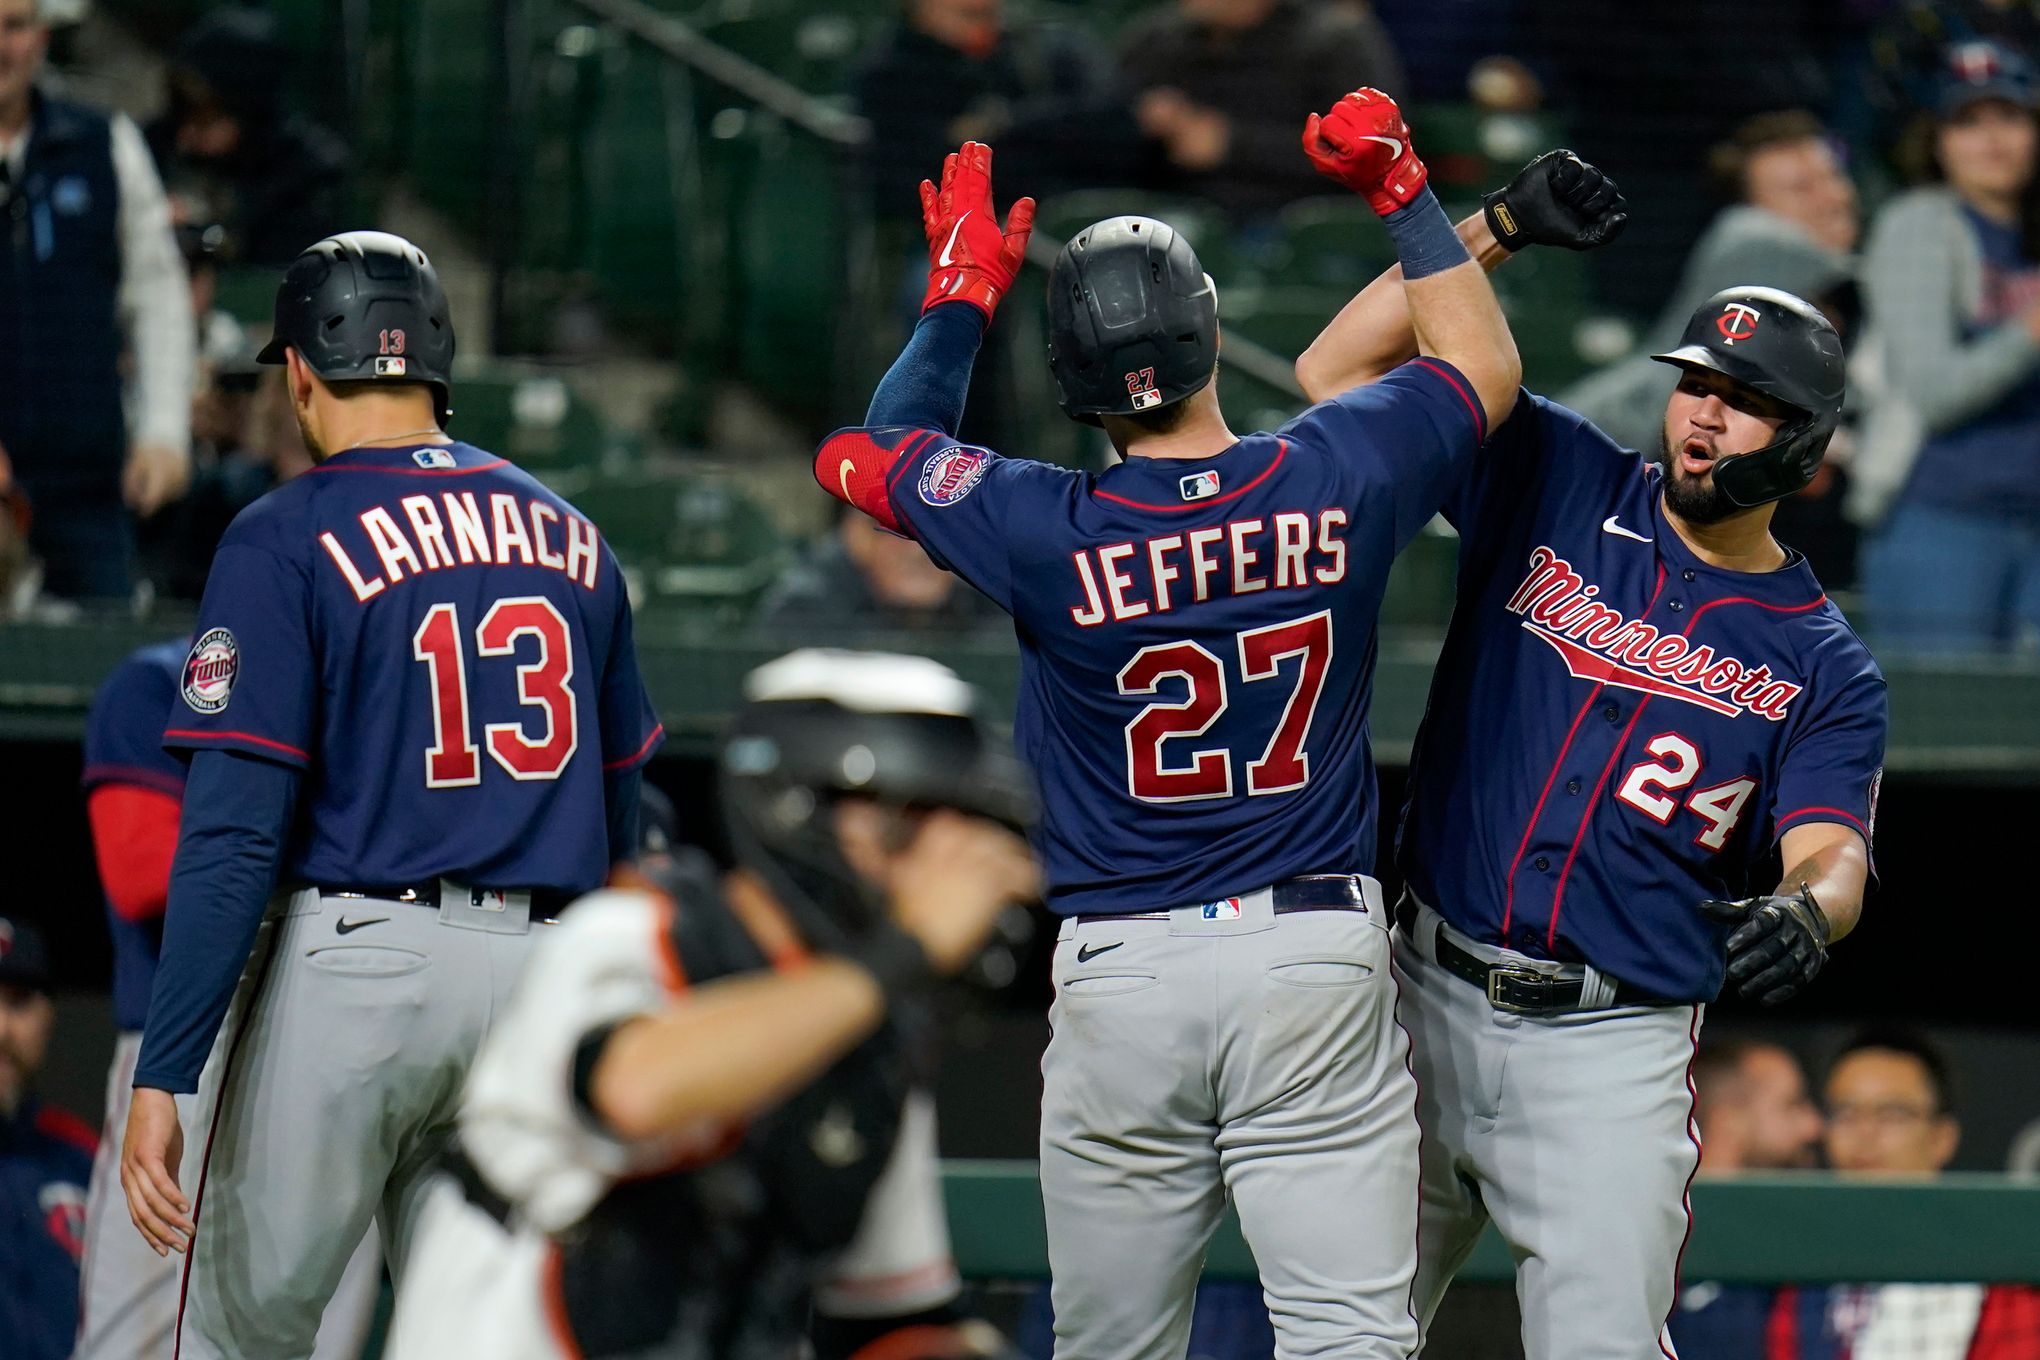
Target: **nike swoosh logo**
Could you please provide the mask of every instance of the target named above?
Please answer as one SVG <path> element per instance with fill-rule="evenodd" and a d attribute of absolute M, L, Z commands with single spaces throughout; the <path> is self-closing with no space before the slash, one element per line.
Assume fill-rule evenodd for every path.
<path fill-rule="evenodd" d="M 854 497 L 848 482 L 849 475 L 854 471 L 855 466 L 853 460 L 843 459 L 839 464 L 839 483 L 842 493 L 842 498 L 846 503 L 853 502 Z"/>
<path fill-rule="evenodd" d="M 1402 142 L 1396 139 L 1377 135 L 1362 135 L 1361 139 L 1378 143 L 1388 147 L 1392 159 L 1400 157 L 1403 152 L 1404 146 Z"/>
<path fill-rule="evenodd" d="M 388 917 L 367 918 L 354 921 L 350 921 L 343 917 L 336 924 L 336 934 L 345 935 L 369 925 L 386 922 Z"/>
<path fill-rule="evenodd" d="M 1077 957 L 1080 964 L 1088 962 L 1092 959 L 1101 954 L 1120 947 L 1125 941 L 1121 941 L 1110 944 L 1098 946 L 1080 946 Z"/>
<path fill-rule="evenodd" d="M 1619 525 L 1617 516 L 1611 515 L 1601 525 L 1603 532 L 1627 538 L 1643 543 L 1651 543 L 1653 539 L 1634 532 Z"/>
<path fill-rule="evenodd" d="M 962 226 L 971 214 L 967 212 L 963 217 L 958 219 L 937 261 L 938 266 L 948 266 L 953 263 L 952 253 Z"/>

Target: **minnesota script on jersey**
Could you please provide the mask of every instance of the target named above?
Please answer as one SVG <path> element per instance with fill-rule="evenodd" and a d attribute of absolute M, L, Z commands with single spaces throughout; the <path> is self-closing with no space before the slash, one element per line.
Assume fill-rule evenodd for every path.
<path fill-rule="evenodd" d="M 1773 887 L 1750 882 L 1781 834 L 1800 822 L 1836 821 L 1871 839 L 1886 730 L 1885 682 L 1870 655 L 1799 555 L 1768 574 L 1717 569 L 1695 556 L 1663 514 L 1661 470 L 1621 448 L 1573 412 L 1526 393 L 1444 511 L 1463 537 L 1455 610 L 1417 744 L 1398 858 L 1413 890 L 1463 932 L 1538 957 L 1587 962 L 1666 1000 L 1711 1000 L 1723 979 L 1723 927 L 1701 916 L 1695 903 Z"/>
<path fill-rule="evenodd" d="M 590 891 L 608 870 L 603 775 L 646 760 L 661 734 L 637 673 L 627 595 L 615 560 L 593 526 L 565 501 L 501 458 L 461 444 L 343 451 L 249 507 L 226 532 L 216 559 L 164 741 L 169 748 L 234 750 L 304 769 L 298 816 L 281 864 L 284 883 L 408 885 L 446 874 L 479 886 Z"/>
<path fill-rule="evenodd" d="M 1057 913 L 1143 911 L 1244 893 L 1302 873 L 1371 873 L 1376 852 L 1376 795 L 1367 726 L 1379 607 L 1392 558 L 1432 517 L 1479 447 L 1484 419 L 1465 379 L 1443 361 L 1420 358 L 1375 384 L 1317 405 L 1273 434 L 1252 434 L 1221 454 L 1197 461 L 1134 458 L 1099 474 L 1002 456 L 925 429 L 848 430 L 831 438 L 900 450 L 888 478 L 889 503 L 897 520 L 930 554 L 1014 615 L 1023 663 L 1015 738 L 1042 781 L 1044 815 L 1037 840 Z"/>

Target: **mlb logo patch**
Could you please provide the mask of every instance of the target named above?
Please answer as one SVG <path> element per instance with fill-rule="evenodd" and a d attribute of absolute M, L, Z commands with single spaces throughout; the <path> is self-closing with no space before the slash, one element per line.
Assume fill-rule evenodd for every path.
<path fill-rule="evenodd" d="M 375 364 L 375 376 L 380 377 L 404 377 L 407 372 L 407 360 L 402 357 L 377 357 Z"/>
<path fill-rule="evenodd" d="M 1240 918 L 1241 912 L 1240 899 L 1235 896 L 1203 904 L 1201 908 L 1201 917 L 1205 920 L 1228 920 Z"/>
<path fill-rule="evenodd" d="M 1180 481 L 1179 486 L 1182 499 L 1188 503 L 1210 498 L 1218 494 L 1221 486 L 1219 474 L 1215 469 L 1185 476 Z"/>
<path fill-rule="evenodd" d="M 918 488 L 921 499 L 933 508 L 955 504 L 969 494 L 981 480 L 988 462 L 984 451 L 963 447 L 953 447 L 936 456 L 927 463 L 919 479 Z"/>
<path fill-rule="evenodd" d="M 413 461 L 421 468 L 429 470 L 438 470 L 451 469 L 457 466 L 456 462 L 451 453 L 444 449 L 435 447 L 418 449 L 412 453 Z"/>
<path fill-rule="evenodd" d="M 215 713 L 226 707 L 238 673 L 238 647 L 230 631 L 224 628 L 213 628 L 197 640 L 184 666 L 181 693 L 188 707 L 202 714 Z"/>

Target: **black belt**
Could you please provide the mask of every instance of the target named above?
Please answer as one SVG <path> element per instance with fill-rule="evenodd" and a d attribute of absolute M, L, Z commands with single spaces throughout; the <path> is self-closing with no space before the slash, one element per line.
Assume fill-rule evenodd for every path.
<path fill-rule="evenodd" d="M 1311 911 L 1342 910 L 1368 912 L 1361 879 L 1353 875 L 1312 875 L 1287 880 L 1272 886 L 1273 911 L 1277 914 Z M 1173 913 L 1167 910 L 1135 913 L 1079 915 L 1078 923 L 1093 921 L 1170 920 Z"/>
<path fill-rule="evenodd" d="M 1447 971 L 1481 989 L 1494 1009 L 1520 1013 L 1580 1011 L 1586 983 L 1585 977 L 1557 977 L 1524 965 L 1501 962 L 1490 963 L 1453 942 L 1442 928 L 1435 932 L 1430 958 Z M 1609 1006 L 1660 1006 L 1677 1004 L 1618 981 Z M 1415 901 L 1406 895 L 1396 904 L 1397 925 L 1413 946 L 1421 946 L 1416 932 L 1418 911 Z"/>
<path fill-rule="evenodd" d="M 457 1142 L 447 1147 L 440 1159 L 441 1168 L 453 1177 L 469 1203 L 487 1214 L 505 1229 L 509 1229 L 512 1207 L 509 1201 L 488 1185 Z"/>
<path fill-rule="evenodd" d="M 441 905 L 441 887 L 439 879 L 408 885 L 317 885 L 316 890 L 324 897 L 344 896 L 424 906 L 436 909 Z M 484 891 L 527 894 L 530 899 L 529 919 L 542 922 L 556 920 L 576 895 L 553 889 L 476 889 L 477 893 Z M 479 901 L 469 905 L 480 906 Z"/>

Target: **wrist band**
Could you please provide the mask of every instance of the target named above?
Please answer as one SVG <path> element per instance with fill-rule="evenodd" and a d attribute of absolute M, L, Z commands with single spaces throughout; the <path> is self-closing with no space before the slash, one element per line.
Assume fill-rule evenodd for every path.
<path fill-rule="evenodd" d="M 1423 278 L 1470 261 L 1472 257 L 1457 234 L 1431 189 L 1427 185 L 1407 205 L 1381 218 L 1396 245 L 1406 281 Z"/>
<path fill-rule="evenodd" d="M 933 987 L 938 979 L 924 948 L 911 934 L 888 922 L 873 926 L 845 956 L 874 976 L 890 1003 L 897 993 L 923 991 Z"/>
<path fill-rule="evenodd" d="M 1512 253 L 1525 243 L 1523 225 L 1507 204 L 1505 190 L 1495 190 L 1482 198 L 1483 218 L 1499 245 Z"/>

